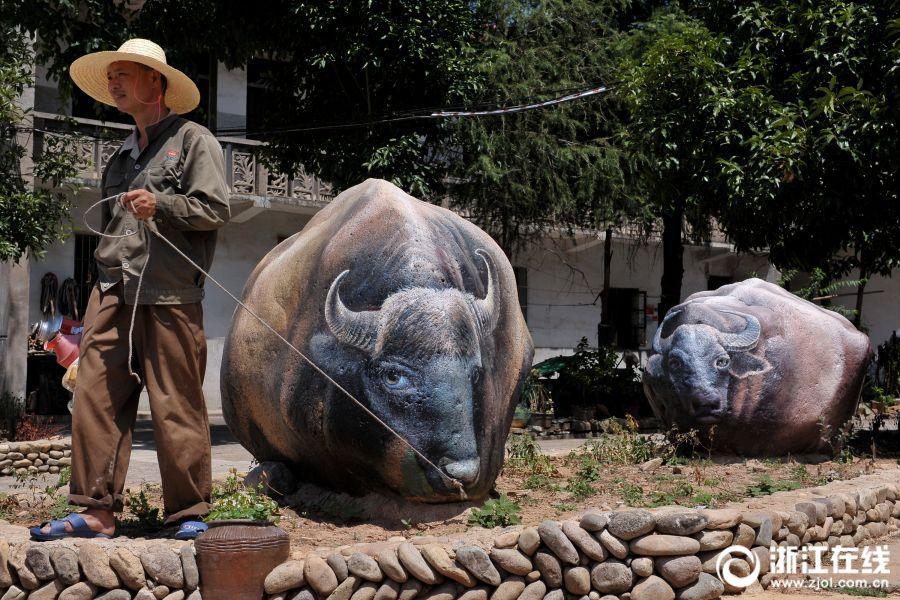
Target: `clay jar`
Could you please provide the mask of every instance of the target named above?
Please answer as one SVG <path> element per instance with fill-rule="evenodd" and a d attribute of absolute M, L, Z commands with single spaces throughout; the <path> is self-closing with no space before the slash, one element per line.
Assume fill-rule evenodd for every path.
<path fill-rule="evenodd" d="M 285 531 L 268 521 L 230 520 L 208 522 L 209 530 L 198 536 L 195 542 L 203 596 L 210 598 L 221 598 L 255 600 L 264 598 L 264 579 L 271 570 L 289 558 L 290 548 L 289 536 Z"/>

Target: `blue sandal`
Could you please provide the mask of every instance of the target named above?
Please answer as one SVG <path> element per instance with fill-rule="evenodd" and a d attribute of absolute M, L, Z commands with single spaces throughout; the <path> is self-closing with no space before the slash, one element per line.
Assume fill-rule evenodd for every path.
<path fill-rule="evenodd" d="M 198 521 L 188 520 L 181 523 L 179 529 L 174 536 L 175 539 L 180 540 L 191 540 L 197 538 L 202 533 L 208 530 L 208 524 Z"/>
<path fill-rule="evenodd" d="M 110 539 L 108 535 L 91 530 L 85 520 L 77 513 L 73 513 L 61 520 L 53 520 L 49 521 L 50 529 L 50 533 L 43 533 L 41 530 L 49 523 L 45 522 L 38 526 L 30 528 L 31 538 L 37 541 L 50 541 L 69 538 L 93 538 Z M 66 529 L 66 522 L 70 523 L 72 527 L 71 532 Z"/>

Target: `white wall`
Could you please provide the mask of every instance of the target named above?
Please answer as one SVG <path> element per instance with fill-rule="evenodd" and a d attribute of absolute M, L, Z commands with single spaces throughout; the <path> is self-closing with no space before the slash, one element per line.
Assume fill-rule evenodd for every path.
<path fill-rule="evenodd" d="M 895 277 L 889 278 L 878 276 L 871 278 L 866 285 L 862 311 L 862 321 L 864 326 L 868 328 L 869 335 L 872 341 L 873 349 L 888 339 L 894 331 L 900 332 L 900 270 L 894 270 Z M 855 287 L 839 290 L 840 295 L 835 301 L 848 308 L 855 309 L 856 303 Z"/>
<path fill-rule="evenodd" d="M 219 63 L 217 75 L 217 127 L 221 129 L 240 127 L 246 127 L 247 99 L 247 92 L 246 88 L 247 76 L 245 69 L 228 70 L 223 63 Z"/>
<path fill-rule="evenodd" d="M 514 266 L 528 268 L 528 298 L 527 319 L 536 347 L 535 362 L 556 355 L 570 353 L 582 336 L 587 337 L 591 344 L 596 344 L 601 311 L 600 292 L 603 286 L 603 244 L 601 239 L 582 238 L 574 242 L 566 239 L 546 239 L 539 245 L 531 245 L 513 260 Z M 697 291 L 706 290 L 708 275 L 727 275 L 739 280 L 752 275 L 771 279 L 770 268 L 763 257 L 735 256 L 725 246 L 716 245 L 709 247 L 685 247 L 682 299 Z M 659 243 L 640 244 L 614 237 L 611 270 L 611 287 L 634 288 L 647 292 L 647 306 L 655 309 L 660 299 L 660 279 L 662 271 L 662 249 Z M 657 325 L 655 311 L 647 320 L 647 342 L 651 340 Z"/>

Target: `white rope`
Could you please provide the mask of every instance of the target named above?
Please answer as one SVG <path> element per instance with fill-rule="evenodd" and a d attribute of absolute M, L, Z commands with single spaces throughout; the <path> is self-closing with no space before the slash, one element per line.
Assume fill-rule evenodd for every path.
<path fill-rule="evenodd" d="M 326 379 L 398 439 L 405 444 L 426 463 L 432 467 L 447 482 L 458 491 L 461 500 L 467 499 L 463 484 L 458 480 L 448 475 L 407 440 L 373 412 L 330 376 L 300 350 L 277 331 L 265 320 L 239 299 L 224 286 L 177 247 L 157 230 L 149 227 L 145 228 L 165 243 L 190 264 L 216 285 L 260 323 L 270 331 Z M 146 261 L 140 273 L 129 332 L 129 373 L 140 381 L 140 377 L 131 369 L 132 341 L 132 332 L 138 305 L 143 276 L 150 259 L 150 247 L 148 243 Z M 102 237 L 122 238 L 137 234 L 144 225 L 144 221 L 139 221 L 139 229 L 123 235 L 111 235 L 96 230 L 87 223 L 87 216 L 89 212 L 102 203 L 115 198 L 120 199 L 125 194 L 120 194 L 99 200 L 85 210 L 83 221 L 88 230 Z"/>

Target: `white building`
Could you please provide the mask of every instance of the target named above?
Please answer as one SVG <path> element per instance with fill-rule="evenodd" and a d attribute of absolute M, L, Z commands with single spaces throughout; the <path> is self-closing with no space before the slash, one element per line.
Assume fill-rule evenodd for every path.
<path fill-rule="evenodd" d="M 33 109 L 35 129 L 50 132 L 63 129 L 59 115 L 75 116 L 81 137 L 69 146 L 79 157 L 82 189 L 77 193 L 72 213 L 73 236 L 51 247 L 44 258 L 12 270 L 7 264 L 0 274 L 5 281 L 0 287 L 0 344 L 8 340 L 8 356 L 0 355 L 0 374 L 5 373 L 5 386 L 16 395 L 24 394 L 25 335 L 23 303 L 27 303 L 27 323 L 40 320 L 40 281 L 45 273 L 54 272 L 60 282 L 71 276 L 78 281 L 85 301 L 91 285 L 91 260 L 97 240 L 82 224 L 84 209 L 100 198 L 99 181 L 104 163 L 132 127 L 123 116 L 114 117 L 120 122 L 101 122 L 92 117 L 92 105 L 82 96 L 61 104 L 56 87 L 39 68 L 36 86 L 23 100 Z M 333 197 L 332 189 L 311 174 L 301 172 L 292 177 L 268 172 L 256 160 L 257 141 L 220 136 L 225 155 L 228 181 L 232 191 L 233 220 L 221 231 L 211 274 L 239 296 L 249 272 L 277 243 L 296 232 Z M 599 296 L 603 285 L 603 233 L 548 237 L 512 259 L 520 285 L 520 297 L 536 348 L 535 362 L 554 355 L 570 353 L 583 335 L 596 344 L 601 309 Z M 626 236 L 614 236 L 610 304 L 622 346 L 646 349 L 656 328 L 656 306 L 659 300 L 663 250 L 658 242 L 640 244 Z M 227 70 L 221 63 L 215 72 L 198 76 L 203 98 L 201 109 L 207 116 L 199 120 L 215 128 L 245 127 L 263 107 L 264 95 L 255 81 L 254 66 L 247 70 Z M 763 255 L 736 255 L 726 242 L 685 248 L 683 296 L 751 276 L 777 281 L 778 274 Z M 210 412 L 219 410 L 219 371 L 222 348 L 235 308 L 233 301 L 208 281 L 204 312 L 209 352 L 205 388 Z M 874 279 L 868 286 L 864 314 L 874 345 L 883 342 L 900 324 L 900 279 Z M 36 149 L 54 134 L 37 132 L 31 141 Z M 856 296 L 850 289 L 848 295 L 836 300 L 852 307 Z M 100 216 L 92 218 L 96 228 Z"/>

